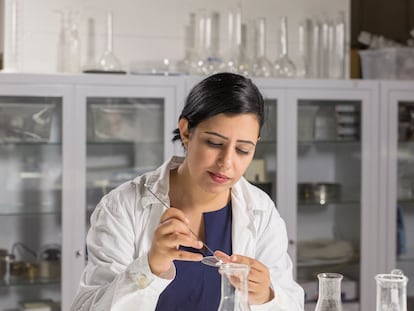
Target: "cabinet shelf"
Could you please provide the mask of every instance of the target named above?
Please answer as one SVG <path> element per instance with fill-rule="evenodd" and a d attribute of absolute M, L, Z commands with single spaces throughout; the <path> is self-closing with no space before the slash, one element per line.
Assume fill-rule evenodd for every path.
<path fill-rule="evenodd" d="M 60 279 L 58 278 L 34 278 L 32 279 L 20 277 L 12 277 L 8 280 L 0 280 L 0 287 L 10 287 L 31 286 L 53 286 L 60 285 Z"/>
<path fill-rule="evenodd" d="M 158 141 L 139 141 L 141 140 L 133 141 L 128 141 L 108 140 L 102 141 L 96 140 L 88 140 L 87 143 L 89 145 L 132 145 L 136 144 L 149 145 L 149 144 L 154 145 L 161 144 L 165 143 L 162 140 Z"/>
<path fill-rule="evenodd" d="M 303 146 L 312 145 L 342 145 L 347 144 L 354 145 L 358 145 L 360 144 L 360 140 L 358 139 L 335 139 L 333 140 L 308 140 L 298 141 L 299 145 Z"/>
<path fill-rule="evenodd" d="M 61 211 L 60 206 L 37 206 L 7 205 L 0 205 L 0 216 L 33 216 L 56 215 L 60 215 Z"/>
<path fill-rule="evenodd" d="M 305 202 L 298 200 L 298 206 L 301 207 L 308 207 L 312 208 L 313 207 L 318 208 L 323 207 L 327 207 L 335 205 L 343 206 L 344 205 L 359 205 L 360 203 L 360 201 L 356 199 L 351 199 L 349 200 L 337 200 L 325 203 L 326 204 L 322 204 L 315 202 Z"/>
<path fill-rule="evenodd" d="M 400 199 L 398 200 L 398 204 L 399 204 L 403 207 L 414 208 L 414 198 L 409 198 L 411 199 Z"/>
<path fill-rule="evenodd" d="M 402 141 L 398 141 L 398 145 L 401 146 L 414 146 L 414 140 L 406 140 Z"/>
<path fill-rule="evenodd" d="M 59 141 L 60 142 L 39 141 L 1 141 L 0 139 L 0 146 L 16 145 L 21 146 L 60 146 L 63 144 Z"/>

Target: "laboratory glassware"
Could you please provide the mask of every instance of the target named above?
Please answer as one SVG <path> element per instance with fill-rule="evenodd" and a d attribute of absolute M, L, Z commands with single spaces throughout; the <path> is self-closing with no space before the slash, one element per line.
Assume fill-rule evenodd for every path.
<path fill-rule="evenodd" d="M 274 65 L 274 71 L 276 77 L 287 78 L 291 78 L 296 76 L 296 67 L 292 60 L 289 58 L 288 51 L 288 31 L 287 27 L 288 27 L 287 17 L 283 16 L 281 19 L 279 39 L 280 49 L 280 53 L 279 57 L 275 60 Z"/>
<path fill-rule="evenodd" d="M 319 273 L 317 276 L 319 281 L 319 285 L 318 298 L 316 306 L 315 311 L 342 311 L 341 292 L 341 282 L 343 278 L 342 274 L 336 273 Z"/>
<path fill-rule="evenodd" d="M 389 274 L 377 274 L 375 277 L 377 287 L 376 298 L 376 311 L 407 311 L 407 294 L 406 289 L 408 278 L 403 274 L 401 270 L 395 269 Z"/>
<path fill-rule="evenodd" d="M 273 72 L 272 64 L 271 63 L 266 56 L 266 22 L 265 18 L 258 18 L 256 25 L 255 56 L 253 66 L 253 75 L 257 77 L 268 77 L 272 76 Z"/>
<path fill-rule="evenodd" d="M 220 265 L 221 281 L 221 300 L 219 306 L 218 311 L 250 311 L 248 300 L 248 284 L 249 266 L 245 264 L 235 263 L 225 263 Z"/>
<path fill-rule="evenodd" d="M 113 14 L 109 11 L 107 14 L 107 26 L 106 24 L 107 29 L 106 36 L 107 34 L 106 41 L 106 49 L 105 51 L 99 60 L 98 63 L 99 70 L 111 72 L 118 72 L 122 71 L 121 64 L 119 60 L 116 56 L 113 51 Z"/>

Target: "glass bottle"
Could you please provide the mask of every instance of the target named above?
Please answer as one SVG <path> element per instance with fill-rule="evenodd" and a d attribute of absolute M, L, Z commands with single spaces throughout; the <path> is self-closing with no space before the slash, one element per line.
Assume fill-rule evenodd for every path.
<path fill-rule="evenodd" d="M 218 311 L 251 311 L 248 303 L 248 282 L 249 266 L 244 264 L 232 263 L 225 263 L 220 266 L 221 280 L 221 300 L 219 306 Z"/>
<path fill-rule="evenodd" d="M 285 15 L 281 20 L 280 34 L 279 39 L 280 49 L 280 55 L 276 60 L 274 64 L 274 73 L 276 77 L 291 78 L 296 76 L 296 67 L 292 61 L 289 57 L 288 52 L 288 39 L 287 18 Z"/>
<path fill-rule="evenodd" d="M 315 311 L 342 311 L 341 292 L 341 282 L 343 278 L 342 274 L 336 273 L 319 273 L 317 276 L 319 281 L 319 285 L 318 298 L 316 306 Z"/>
<path fill-rule="evenodd" d="M 375 276 L 376 283 L 377 287 L 376 298 L 376 311 L 407 311 L 407 296 L 406 289 L 408 278 L 403 274 L 401 270 L 394 270 L 389 274 L 379 274 Z"/>

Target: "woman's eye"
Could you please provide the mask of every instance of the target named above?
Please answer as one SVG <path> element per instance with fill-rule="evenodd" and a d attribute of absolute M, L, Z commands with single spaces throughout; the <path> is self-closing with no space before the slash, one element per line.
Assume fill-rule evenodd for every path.
<path fill-rule="evenodd" d="M 218 147 L 222 146 L 222 144 L 217 142 L 214 142 L 210 140 L 209 141 L 208 139 L 207 144 L 214 147 Z"/>
<path fill-rule="evenodd" d="M 249 151 L 247 150 L 242 149 L 238 148 L 237 149 L 236 148 L 237 152 L 243 155 L 248 155 L 249 153 Z"/>

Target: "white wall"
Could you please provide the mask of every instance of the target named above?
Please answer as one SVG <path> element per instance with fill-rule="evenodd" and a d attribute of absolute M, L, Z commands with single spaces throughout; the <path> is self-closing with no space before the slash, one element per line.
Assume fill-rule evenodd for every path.
<path fill-rule="evenodd" d="M 19 43 L 19 71 L 32 72 L 54 72 L 56 68 L 56 49 L 60 25 L 59 16 L 53 10 L 63 10 L 76 9 L 80 11 L 81 56 L 83 65 L 86 61 L 86 55 L 87 23 L 88 19 L 94 19 L 97 34 L 95 44 L 96 58 L 105 50 L 105 16 L 107 10 L 113 10 L 114 16 L 114 47 L 115 53 L 121 60 L 126 70 L 132 61 L 155 60 L 166 58 L 177 60 L 184 56 L 184 28 L 189 20 L 189 13 L 194 12 L 199 8 L 216 9 L 221 15 L 221 21 L 223 38 L 226 33 L 224 27 L 226 15 L 229 9 L 236 5 L 237 0 L 119 0 L 115 1 L 103 0 L 4 0 L 9 4 L 13 1 L 19 1 L 19 28 L 21 39 Z M 276 57 L 276 36 L 279 18 L 284 15 L 288 15 L 289 31 L 289 44 L 290 54 L 294 60 L 297 56 L 297 28 L 300 20 L 306 17 L 321 16 L 327 15 L 334 17 L 341 10 L 345 12 L 346 18 L 349 22 L 350 4 L 348 0 L 242 0 L 243 20 L 266 17 L 268 26 L 267 39 L 267 47 L 268 57 L 273 61 Z M 6 49 L 7 51 L 8 30 L 6 26 Z"/>

